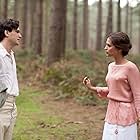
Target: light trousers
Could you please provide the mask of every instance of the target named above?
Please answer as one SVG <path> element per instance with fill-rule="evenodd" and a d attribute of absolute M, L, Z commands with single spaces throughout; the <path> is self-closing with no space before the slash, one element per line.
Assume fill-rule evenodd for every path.
<path fill-rule="evenodd" d="M 124 127 L 124 126 L 109 124 L 110 123 L 105 122 L 103 134 L 102 140 L 138 140 L 137 131 L 137 125 L 136 123 L 131 125 L 127 126 Z"/>
<path fill-rule="evenodd" d="M 8 96 L 4 105 L 1 109 L 0 107 L 0 140 L 12 140 L 13 129 L 15 124 L 17 113 L 17 109 L 15 103 L 15 97 L 11 96 Z"/>

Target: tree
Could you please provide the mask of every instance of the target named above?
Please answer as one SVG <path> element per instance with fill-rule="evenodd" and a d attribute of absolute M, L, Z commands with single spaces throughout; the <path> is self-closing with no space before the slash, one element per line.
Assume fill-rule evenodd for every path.
<path fill-rule="evenodd" d="M 138 7 L 138 15 L 139 25 L 138 29 L 139 27 L 138 32 L 139 30 L 138 35 L 138 47 L 139 45 L 138 50 L 139 48 L 138 52 L 140 53 L 140 3 L 139 0 L 137 5 Z"/>
<path fill-rule="evenodd" d="M 23 44 L 25 44 L 21 47 L 25 48 L 29 45 L 28 41 L 29 41 L 30 36 L 27 36 L 31 33 L 29 32 L 30 30 L 29 29 L 30 21 L 28 17 L 30 14 L 30 10 L 29 12 L 30 6 L 29 8 L 30 4 L 29 6 L 30 2 L 29 4 L 30 1 L 26 0 L 24 0 L 24 6 L 23 19 L 24 19 L 23 22 L 23 32 L 22 30 L 23 34 Z"/>
<path fill-rule="evenodd" d="M 18 18 L 18 14 L 19 2 L 20 1 L 16 0 L 14 2 L 14 19 L 17 19 Z"/>
<path fill-rule="evenodd" d="M 32 24 L 34 24 L 33 27 L 32 38 L 33 36 L 32 41 L 32 45 L 34 49 L 35 54 L 40 55 L 42 54 L 42 34 L 43 18 L 43 0 L 37 0 L 33 2 L 35 2 L 35 8 L 34 6 L 35 10 L 33 16 L 33 20 Z"/>
<path fill-rule="evenodd" d="M 2 10 L 2 18 L 4 18 L 4 19 L 8 17 L 8 0 L 3 0 L 2 3 L 3 6 L 1 6 Z"/>
<path fill-rule="evenodd" d="M 74 6 L 73 19 L 73 49 L 76 50 L 77 50 L 77 0 L 74 0 Z"/>
<path fill-rule="evenodd" d="M 132 40 L 132 36 L 133 26 L 133 7 L 130 7 L 130 34 L 129 32 L 130 36 L 131 41 Z"/>
<path fill-rule="evenodd" d="M 2 17 L 2 0 L 0 0 L 0 17 Z"/>
<path fill-rule="evenodd" d="M 43 3 L 43 10 L 44 8 L 43 17 L 43 33 L 42 31 L 43 35 L 43 39 L 42 37 L 43 42 L 42 45 L 43 43 L 42 52 L 42 53 L 46 53 L 46 52 L 47 46 L 46 48 L 47 44 L 47 40 L 48 36 L 47 34 L 48 30 L 48 25 L 49 19 L 48 21 L 49 13 L 50 12 L 48 12 L 50 8 L 50 0 L 44 0 Z"/>
<path fill-rule="evenodd" d="M 88 41 L 89 33 L 88 29 L 89 25 L 88 18 L 88 0 L 84 0 L 83 14 L 83 49 L 88 48 Z"/>
<path fill-rule="evenodd" d="M 117 18 L 118 16 L 117 25 L 117 31 L 121 31 L 121 13 L 120 0 L 118 0 L 118 13 Z"/>
<path fill-rule="evenodd" d="M 139 41 L 138 39 L 139 52 L 140 52 L 140 3 L 139 6 L 139 30 L 138 28 L 139 32 L 139 36 L 138 34 Z"/>
<path fill-rule="evenodd" d="M 30 45 L 33 50 L 34 48 L 34 38 L 35 30 L 36 26 L 34 22 L 35 22 L 35 17 L 34 12 L 36 8 L 36 0 L 33 2 L 32 1 L 32 5 L 30 11 L 31 9 L 31 38 Z"/>
<path fill-rule="evenodd" d="M 106 41 L 106 37 L 107 37 L 109 33 L 111 33 L 113 29 L 113 27 L 112 22 L 113 24 L 112 20 L 113 10 L 112 4 L 112 0 L 109 0 L 108 14 L 107 19 L 107 23 L 106 32 L 105 39 Z"/>
<path fill-rule="evenodd" d="M 97 23 L 97 30 L 96 43 L 96 49 L 99 50 L 101 49 L 102 45 L 102 0 L 99 0 L 98 5 L 98 10 Z"/>
<path fill-rule="evenodd" d="M 67 0 L 64 0 L 63 3 L 63 7 L 62 8 L 63 14 L 62 27 L 62 31 L 61 44 L 62 42 L 61 49 L 61 57 L 64 57 L 65 56 L 66 42 L 66 26 L 67 22 L 66 18 L 67 12 Z"/>
<path fill-rule="evenodd" d="M 127 0 L 126 8 L 126 12 L 125 25 L 125 32 L 128 33 L 128 18 L 129 12 L 128 14 L 129 8 L 129 1 Z"/>
<path fill-rule="evenodd" d="M 48 46 L 48 50 L 47 61 L 47 65 L 49 66 L 53 63 L 60 60 L 64 54 L 65 52 L 65 39 L 66 33 L 65 35 L 66 29 L 66 13 L 67 1 L 65 0 L 52 0 L 51 3 L 51 10 L 49 20 L 48 37 L 48 42 L 47 40 Z"/>

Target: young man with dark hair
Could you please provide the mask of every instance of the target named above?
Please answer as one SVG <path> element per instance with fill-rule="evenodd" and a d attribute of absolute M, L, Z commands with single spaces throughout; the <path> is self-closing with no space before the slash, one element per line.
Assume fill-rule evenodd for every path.
<path fill-rule="evenodd" d="M 15 102 L 16 96 L 20 95 L 19 94 L 19 90 L 17 78 L 16 69 L 16 64 L 14 56 L 14 53 L 12 49 L 17 45 L 19 45 L 19 42 L 22 36 L 19 29 L 19 21 L 12 19 L 7 19 L 0 21 L 0 140 L 12 140 L 12 135 L 15 122 L 17 114 L 17 111 Z"/>

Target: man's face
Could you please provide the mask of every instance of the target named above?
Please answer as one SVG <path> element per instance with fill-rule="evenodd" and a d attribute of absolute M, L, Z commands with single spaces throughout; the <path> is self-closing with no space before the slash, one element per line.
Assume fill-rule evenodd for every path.
<path fill-rule="evenodd" d="M 20 40 L 22 36 L 18 27 L 15 31 L 13 28 L 12 32 L 9 32 L 9 34 L 8 39 L 13 46 L 13 47 L 17 45 L 19 45 L 20 41 Z"/>

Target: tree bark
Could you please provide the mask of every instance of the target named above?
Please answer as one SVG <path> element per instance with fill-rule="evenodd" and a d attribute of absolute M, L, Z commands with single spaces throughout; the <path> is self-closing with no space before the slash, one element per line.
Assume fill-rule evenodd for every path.
<path fill-rule="evenodd" d="M 97 23 L 97 30 L 96 43 L 96 50 L 100 50 L 102 46 L 102 0 L 99 0 L 98 5 L 98 10 Z"/>
<path fill-rule="evenodd" d="M 113 24 L 112 20 L 113 22 L 112 18 L 113 12 L 112 0 L 109 0 L 108 14 L 107 19 L 107 25 L 106 30 L 105 41 L 106 43 L 106 39 L 109 33 L 110 34 L 112 32 L 113 28 Z"/>
<path fill-rule="evenodd" d="M 128 18 L 129 12 L 128 14 L 129 6 L 129 1 L 127 0 L 126 11 L 125 26 L 125 32 L 128 33 Z"/>
<path fill-rule="evenodd" d="M 53 63 L 60 60 L 61 58 L 64 54 L 65 45 L 65 41 L 66 21 L 66 0 L 52 0 L 51 3 L 51 13 L 49 21 L 48 38 L 48 50 L 47 61 L 47 65 L 49 66 Z"/>
<path fill-rule="evenodd" d="M 118 13 L 117 18 L 118 16 L 117 25 L 117 31 L 121 31 L 121 13 L 120 0 L 118 0 L 118 10 L 117 8 Z"/>
<path fill-rule="evenodd" d="M 83 14 L 83 49 L 88 48 L 88 40 L 89 34 L 88 27 L 89 29 L 88 15 L 89 14 L 88 9 L 88 0 L 84 0 Z"/>
<path fill-rule="evenodd" d="M 73 49 L 76 50 L 77 50 L 77 0 L 74 0 L 74 6 L 73 19 Z"/>
<path fill-rule="evenodd" d="M 32 45 L 34 49 L 34 53 L 37 55 L 42 55 L 42 34 L 43 18 L 43 0 L 36 0 L 35 7 L 34 7 L 35 9 L 33 17 L 33 21 L 32 25 L 33 24 L 32 35 L 33 39 L 32 37 Z"/>
<path fill-rule="evenodd" d="M 2 5 L 2 18 L 5 19 L 8 17 L 8 0 L 3 0 L 2 3 L 3 7 Z"/>

